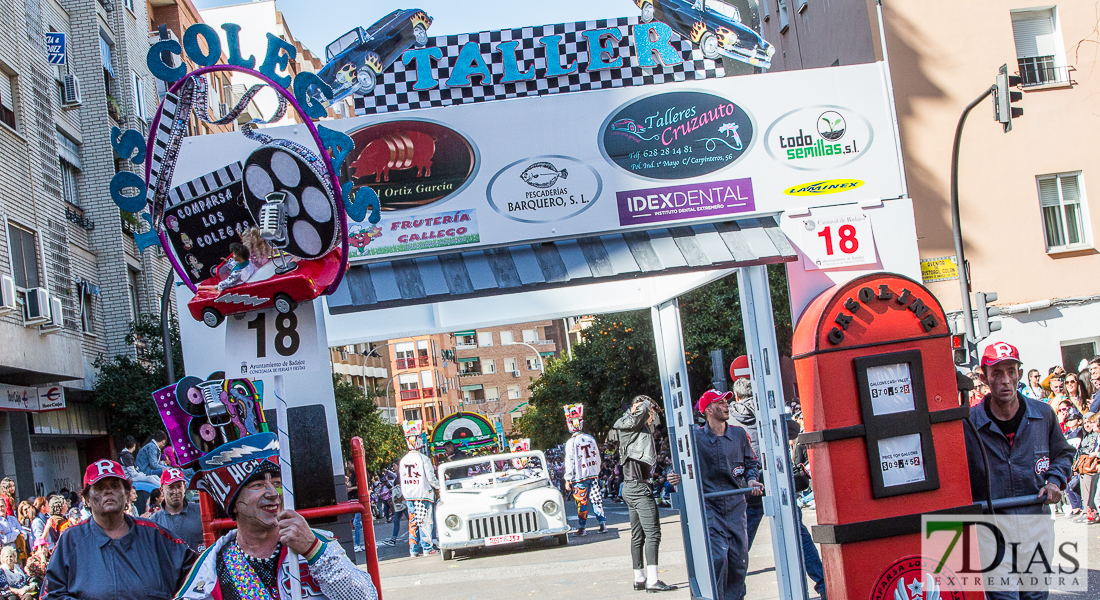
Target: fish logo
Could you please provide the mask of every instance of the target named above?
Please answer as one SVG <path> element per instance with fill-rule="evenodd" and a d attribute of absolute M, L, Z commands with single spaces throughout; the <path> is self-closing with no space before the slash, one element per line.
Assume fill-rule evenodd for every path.
<path fill-rule="evenodd" d="M 554 185 L 560 179 L 568 179 L 568 173 L 566 169 L 559 170 L 552 164 L 548 162 L 537 162 L 527 167 L 520 175 L 521 179 L 529 185 L 539 188 L 548 188 Z"/>

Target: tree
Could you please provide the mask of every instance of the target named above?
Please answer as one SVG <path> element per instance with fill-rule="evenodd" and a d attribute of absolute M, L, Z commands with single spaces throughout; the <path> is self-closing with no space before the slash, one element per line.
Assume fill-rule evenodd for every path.
<path fill-rule="evenodd" d="M 342 448 L 345 458 L 351 459 L 351 439 L 357 435 L 363 440 L 366 468 L 372 471 L 382 469 L 399 459 L 406 451 L 407 447 L 400 426 L 387 423 L 383 420 L 373 398 L 373 391 L 370 396 L 357 386 L 343 381 L 338 375 L 332 374 L 336 408 Z"/>
<path fill-rule="evenodd" d="M 544 374 L 529 387 L 532 393 L 527 410 L 517 423 L 518 429 L 531 439 L 534 447 L 546 448 L 562 443 L 568 438 L 561 407 L 567 404 L 581 403 L 585 405 L 586 430 L 602 438 L 625 409 L 625 404 L 636 395 L 644 394 L 660 401 L 662 396 L 650 310 L 596 316 L 583 342 L 574 346 L 572 360 L 560 359 L 551 363 Z M 710 350 L 723 349 L 726 369 L 733 358 L 746 352 L 737 278 L 731 275 L 680 297 L 680 306 L 690 398 L 695 399 L 711 386 Z M 781 355 L 789 356 L 792 333 L 784 265 L 770 265 L 768 269 L 777 339 Z"/>
<path fill-rule="evenodd" d="M 110 429 L 119 441 L 131 434 L 140 443 L 155 431 L 165 429 L 152 396 L 153 392 L 168 385 L 162 325 L 158 315 L 144 314 L 131 323 L 125 341 L 136 348 L 136 356 L 118 355 L 109 359 L 100 355 L 93 363 L 98 372 L 93 388 L 93 403 L 110 417 Z M 170 320 L 169 333 L 174 360 L 174 368 L 177 375 L 184 372 L 183 357 L 178 325 L 174 320 Z"/>

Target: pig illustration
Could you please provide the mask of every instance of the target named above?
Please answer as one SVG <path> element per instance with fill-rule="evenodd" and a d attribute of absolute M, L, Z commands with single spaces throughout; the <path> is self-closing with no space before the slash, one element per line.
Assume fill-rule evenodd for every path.
<path fill-rule="evenodd" d="M 432 161 L 435 150 L 435 142 L 428 134 L 412 131 L 401 131 L 384 135 L 372 141 L 365 146 L 351 166 L 354 170 L 354 177 L 376 176 L 375 182 L 388 181 L 390 170 L 400 170 L 416 167 L 416 177 L 430 176 Z"/>

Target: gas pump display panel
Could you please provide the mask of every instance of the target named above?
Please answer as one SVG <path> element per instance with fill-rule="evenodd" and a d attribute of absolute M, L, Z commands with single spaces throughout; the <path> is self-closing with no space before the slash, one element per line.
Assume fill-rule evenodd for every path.
<path fill-rule="evenodd" d="M 938 489 L 939 481 L 924 382 L 921 354 L 919 350 L 910 350 L 853 359 L 857 378 L 872 485 L 872 494 L 875 499 Z"/>

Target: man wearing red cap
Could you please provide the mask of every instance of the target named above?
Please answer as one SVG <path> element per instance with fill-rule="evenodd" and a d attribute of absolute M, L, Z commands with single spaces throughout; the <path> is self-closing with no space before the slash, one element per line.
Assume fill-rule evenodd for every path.
<path fill-rule="evenodd" d="M 968 419 L 973 427 L 964 427 L 972 492 L 975 501 L 1033 495 L 1047 504 L 1057 503 L 1070 476 L 1074 451 L 1065 439 L 1055 414 L 1047 404 L 1024 397 L 1017 389 L 1021 374 L 1019 351 L 1007 342 L 996 342 L 986 348 L 980 361 L 981 379 L 991 390 L 980 403 L 972 408 Z M 1047 509 L 1037 504 L 1004 511 L 1013 514 L 1047 514 Z M 984 446 L 991 472 L 987 474 L 980 446 Z"/>
<path fill-rule="evenodd" d="M 68 528 L 58 541 L 47 571 L 43 597 L 52 600 L 77 599 L 100 600 L 142 600 L 173 597 L 185 571 L 195 561 L 195 555 L 184 542 L 150 521 L 124 514 L 131 484 L 121 465 L 111 460 L 99 460 L 88 466 L 84 478 L 83 498 L 92 518 Z"/>
<path fill-rule="evenodd" d="M 187 502 L 186 495 L 188 480 L 181 469 L 174 467 L 168 467 L 160 475 L 160 485 L 163 501 L 163 509 L 152 516 L 151 520 L 182 539 L 197 552 L 202 552 L 204 547 L 200 508 Z"/>
<path fill-rule="evenodd" d="M 744 429 L 727 423 L 730 413 L 729 402 L 735 395 L 731 392 L 722 393 L 712 389 L 704 392 L 695 408 L 706 417 L 706 425 L 694 429 L 695 446 L 704 495 L 750 487 L 754 496 L 764 495 L 764 487 L 759 481 L 761 465 L 752 449 L 749 437 Z M 741 600 L 746 594 L 745 581 L 749 548 L 747 528 L 747 501 L 743 495 L 727 495 L 706 499 L 708 538 L 719 595 L 722 600 Z"/>

